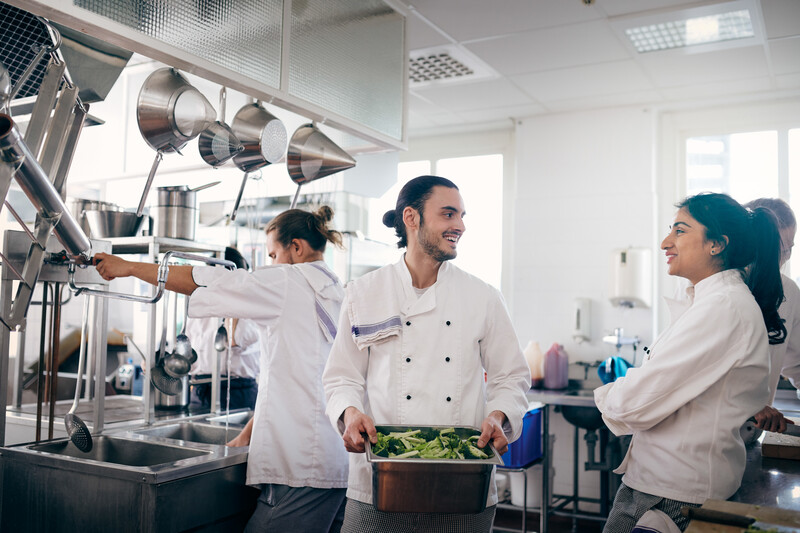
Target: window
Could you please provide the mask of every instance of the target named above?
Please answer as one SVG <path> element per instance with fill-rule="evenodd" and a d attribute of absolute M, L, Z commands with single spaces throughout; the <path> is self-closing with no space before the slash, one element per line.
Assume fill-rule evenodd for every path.
<path fill-rule="evenodd" d="M 782 198 L 789 203 L 798 218 L 800 217 L 800 129 L 783 129 L 718 135 L 688 138 L 686 142 L 686 162 L 687 196 L 705 191 L 727 193 L 742 204 L 760 197 Z M 783 268 L 794 280 L 800 279 L 800 260 L 794 259 Z"/>
<path fill-rule="evenodd" d="M 498 154 L 401 163 L 398 167 L 398 182 L 380 198 L 371 201 L 369 211 L 369 238 L 389 242 L 396 242 L 395 232 L 382 224 L 383 213 L 394 208 L 399 191 L 409 180 L 420 175 L 433 174 L 449 178 L 458 186 L 466 207 L 465 234 L 458 246 L 458 255 L 453 263 L 499 289 L 501 281 L 502 258 L 503 156 Z"/>

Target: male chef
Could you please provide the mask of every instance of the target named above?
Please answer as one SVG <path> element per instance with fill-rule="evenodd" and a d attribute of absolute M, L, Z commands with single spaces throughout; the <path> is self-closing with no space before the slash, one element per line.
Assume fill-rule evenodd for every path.
<path fill-rule="evenodd" d="M 380 512 L 372 504 L 372 470 L 366 459 L 363 433 L 373 444 L 377 441 L 375 425 L 470 426 L 480 428 L 479 448 L 491 442 L 501 454 L 521 433 L 531 376 L 503 300 L 498 290 L 451 264 L 464 229 L 464 202 L 454 182 L 437 176 L 420 176 L 408 182 L 401 190 L 394 210 L 388 211 L 383 218 L 384 225 L 394 228 L 405 254 L 396 264 L 385 266 L 348 284 L 338 331 L 322 378 L 327 400 L 326 413 L 341 434 L 350 458 L 346 511 L 342 532 L 433 531 L 490 532 L 498 499 L 493 479 L 484 512 L 472 514 Z"/>

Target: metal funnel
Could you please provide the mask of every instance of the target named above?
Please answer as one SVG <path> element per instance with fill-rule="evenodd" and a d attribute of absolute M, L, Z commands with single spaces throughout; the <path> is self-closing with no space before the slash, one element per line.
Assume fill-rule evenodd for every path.
<path fill-rule="evenodd" d="M 297 129 L 290 140 L 287 155 L 287 169 L 292 180 L 299 185 L 301 185 L 355 166 L 356 162 L 350 155 L 338 146 L 312 124 L 306 124 Z"/>

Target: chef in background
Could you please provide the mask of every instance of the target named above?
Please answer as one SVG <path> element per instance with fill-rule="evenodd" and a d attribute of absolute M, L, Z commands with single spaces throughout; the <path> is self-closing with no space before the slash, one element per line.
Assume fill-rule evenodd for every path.
<path fill-rule="evenodd" d="M 777 309 L 784 297 L 779 270 L 780 242 L 775 216 L 765 207 L 749 211 L 726 194 L 704 193 L 680 201 L 675 219 L 661 247 L 666 253 L 669 274 L 689 279 L 688 299 L 668 302 L 673 321 L 655 341 L 640 368 L 630 368 L 625 376 L 595 390 L 595 401 L 608 428 L 616 435 L 632 434 L 631 444 L 622 463 L 614 472 L 624 475 L 603 533 L 629 533 L 646 513 L 668 518 L 683 532 L 689 521 L 680 513 L 683 506 L 698 507 L 708 499 L 727 499 L 740 488 L 747 454 L 739 430 L 744 421 L 761 410 L 769 401 L 769 345 L 783 343 L 787 333 Z"/>
<path fill-rule="evenodd" d="M 230 354 L 230 409 L 246 408 L 255 409 L 258 388 L 257 383 L 260 361 L 260 335 L 258 325 L 250 319 L 226 319 L 226 326 L 231 343 Z M 228 385 L 227 373 L 228 369 L 225 352 L 216 352 L 214 341 L 222 319 L 215 317 L 188 318 L 186 334 L 192 342 L 192 346 L 197 353 L 197 360 L 192 366 L 191 371 L 193 379 L 204 380 L 212 377 L 214 363 L 219 360 L 221 377 L 220 398 L 221 408 L 226 410 L 228 397 L 227 389 Z M 192 385 L 191 403 L 193 407 L 211 407 L 211 392 L 212 386 L 210 382 Z M 249 264 L 236 248 L 226 246 L 224 258 L 234 263 L 238 269 L 249 270 Z"/>
<path fill-rule="evenodd" d="M 166 289 L 190 295 L 190 315 L 194 317 L 229 317 L 252 320 L 258 325 L 261 337 L 261 359 L 258 396 L 254 416 L 232 445 L 250 445 L 247 466 L 247 484 L 261 487 L 262 492 L 245 532 L 251 533 L 264 531 L 318 533 L 339 532 L 343 519 L 348 467 L 346 453 L 337 434 L 325 415 L 325 401 L 321 377 L 336 331 L 336 323 L 344 294 L 340 281 L 323 260 L 327 242 L 341 246 L 341 234 L 329 227 L 334 212 L 330 207 L 322 206 L 315 213 L 292 208 L 275 217 L 266 228 L 267 250 L 274 264 L 251 272 L 203 266 L 170 265 Z M 97 272 L 106 279 L 132 276 L 155 286 L 159 265 L 129 262 L 119 257 L 96 253 Z"/>
<path fill-rule="evenodd" d="M 788 378 L 796 388 L 800 385 L 800 289 L 790 277 L 783 274 L 781 276 L 785 299 L 778 311 L 787 330 L 787 341 L 781 344 L 770 345 L 771 366 L 769 403 L 755 416 L 756 426 L 764 430 L 776 432 L 785 432 L 787 425 L 794 422 L 785 418 L 782 413 L 772 406 L 781 374 Z M 751 210 L 761 207 L 769 209 L 777 217 L 781 246 L 780 264 L 782 266 L 790 259 L 797 229 L 796 218 L 790 206 L 780 198 L 759 198 L 744 205 Z"/>

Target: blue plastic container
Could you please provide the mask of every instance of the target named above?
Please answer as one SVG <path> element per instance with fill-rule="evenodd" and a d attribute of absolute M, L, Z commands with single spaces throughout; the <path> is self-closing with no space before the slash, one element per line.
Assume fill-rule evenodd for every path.
<path fill-rule="evenodd" d="M 510 444 L 507 452 L 501 456 L 505 468 L 519 468 L 527 465 L 540 458 L 542 454 L 541 408 L 535 408 L 527 412 L 523 418 L 523 428 L 522 433 L 519 439 Z"/>

